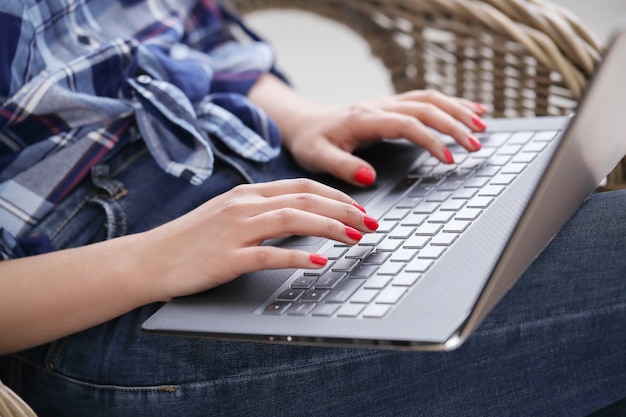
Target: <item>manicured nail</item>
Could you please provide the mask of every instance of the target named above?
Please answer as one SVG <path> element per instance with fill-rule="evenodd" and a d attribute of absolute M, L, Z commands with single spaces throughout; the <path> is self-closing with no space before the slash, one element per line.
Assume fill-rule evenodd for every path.
<path fill-rule="evenodd" d="M 474 150 L 478 150 L 482 148 L 482 146 L 480 142 L 472 135 L 469 135 L 468 137 L 468 141 L 469 141 Z"/>
<path fill-rule="evenodd" d="M 352 205 L 364 213 L 366 213 L 366 212 L 365 208 L 356 202 L 353 202 Z"/>
<path fill-rule="evenodd" d="M 474 125 L 478 130 L 482 131 L 486 129 L 486 125 L 485 123 L 479 116 L 475 115 L 474 115 L 471 120 Z"/>
<path fill-rule="evenodd" d="M 360 167 L 357 171 L 354 178 L 356 182 L 360 183 L 360 184 L 368 186 L 373 184 L 375 179 L 374 173 L 368 168 L 364 167 Z"/>
<path fill-rule="evenodd" d="M 317 254 L 311 254 L 310 257 L 310 261 L 314 264 L 323 266 L 327 264 L 328 260 L 325 256 Z"/>
<path fill-rule="evenodd" d="M 454 164 L 455 162 L 450 150 L 447 147 L 444 151 L 444 157 L 445 161 L 449 164 Z"/>
<path fill-rule="evenodd" d="M 378 229 L 379 225 L 376 219 L 368 215 L 365 215 L 364 218 L 364 223 L 370 230 L 374 231 Z"/>
<path fill-rule="evenodd" d="M 351 239 L 358 241 L 362 239 L 362 233 L 352 227 L 346 226 L 345 229 L 346 235 Z"/>
<path fill-rule="evenodd" d="M 475 102 L 474 101 L 473 105 L 476 111 L 480 113 L 486 113 L 488 110 L 486 106 L 481 103 Z"/>

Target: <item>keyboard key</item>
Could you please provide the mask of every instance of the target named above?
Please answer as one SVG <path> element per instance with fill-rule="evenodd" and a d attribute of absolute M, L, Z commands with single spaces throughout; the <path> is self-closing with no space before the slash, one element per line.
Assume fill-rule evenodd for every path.
<path fill-rule="evenodd" d="M 265 315 L 281 315 L 285 313 L 289 308 L 292 304 L 288 302 L 276 301 L 277 302 L 270 303 L 265 309 L 263 313 Z"/>
<path fill-rule="evenodd" d="M 490 184 L 497 185 L 510 185 L 516 177 L 516 176 L 517 175 L 500 173 L 494 177 L 490 180 Z"/>
<path fill-rule="evenodd" d="M 357 317 L 361 312 L 364 308 L 364 306 L 363 305 L 355 304 L 346 304 L 341 306 L 337 312 L 337 316 L 340 317 Z"/>
<path fill-rule="evenodd" d="M 528 132 L 517 132 L 512 135 L 508 141 L 508 144 L 516 144 L 521 145 L 525 144 L 533 137 L 535 133 L 530 131 Z"/>
<path fill-rule="evenodd" d="M 490 166 L 503 166 L 507 164 L 511 158 L 511 156 L 505 155 L 500 155 L 490 158 L 486 163 Z"/>
<path fill-rule="evenodd" d="M 381 318 L 385 316 L 392 307 L 388 305 L 377 304 L 367 305 L 362 314 L 362 317 L 367 318 Z"/>
<path fill-rule="evenodd" d="M 499 195 L 504 191 L 505 187 L 501 185 L 490 185 L 488 186 L 483 188 L 478 191 L 478 195 L 480 196 L 484 196 L 495 197 Z"/>
<path fill-rule="evenodd" d="M 417 228 L 415 234 L 415 235 L 420 236 L 432 236 L 434 235 L 441 230 L 443 226 L 441 224 L 433 223 L 425 223 Z"/>
<path fill-rule="evenodd" d="M 324 251 L 324 256 L 331 260 L 335 260 L 338 259 L 345 254 L 348 249 L 345 247 L 343 247 L 334 246 Z"/>
<path fill-rule="evenodd" d="M 340 259 L 334 265 L 332 270 L 335 272 L 348 272 L 350 271 L 357 266 L 360 261 L 359 259 Z"/>
<path fill-rule="evenodd" d="M 486 166 L 479 168 L 476 172 L 475 177 L 491 177 L 495 175 L 500 169 L 500 167 L 496 166 Z"/>
<path fill-rule="evenodd" d="M 369 255 L 372 251 L 372 248 L 369 246 L 366 246 L 356 245 L 352 247 L 345 253 L 344 258 L 347 259 L 363 259 Z"/>
<path fill-rule="evenodd" d="M 467 207 L 470 208 L 484 209 L 488 207 L 494 200 L 494 197 L 489 197 L 485 196 L 483 197 L 476 197 L 472 199 L 467 203 Z"/>
<path fill-rule="evenodd" d="M 466 188 L 480 188 L 486 185 L 490 178 L 486 177 L 474 177 L 467 180 L 464 186 Z"/>
<path fill-rule="evenodd" d="M 403 247 L 407 249 L 411 249 L 415 250 L 417 249 L 421 249 L 427 245 L 432 235 L 436 234 L 436 232 L 431 235 L 416 235 L 412 236 L 404 242 Z"/>
<path fill-rule="evenodd" d="M 457 239 L 459 235 L 454 233 L 439 233 L 439 234 L 432 238 L 430 242 L 430 245 L 437 246 L 449 246 Z"/>
<path fill-rule="evenodd" d="M 371 289 L 365 289 L 365 288 L 356 292 L 350 300 L 350 303 L 361 304 L 370 304 L 379 293 L 379 290 Z"/>
<path fill-rule="evenodd" d="M 334 315 L 336 311 L 340 308 L 340 304 L 329 304 L 323 303 L 325 304 L 318 304 L 314 309 L 312 313 L 313 316 L 318 316 L 329 317 Z"/>
<path fill-rule="evenodd" d="M 379 222 L 379 226 L 377 230 L 378 233 L 388 233 L 392 231 L 399 223 L 397 221 L 383 220 Z"/>
<path fill-rule="evenodd" d="M 499 132 L 493 133 L 488 134 L 486 138 L 481 138 L 481 142 L 483 147 L 499 147 L 503 145 L 510 138 L 511 134 L 510 132 Z"/>
<path fill-rule="evenodd" d="M 559 131 L 553 130 L 549 130 L 551 131 L 544 131 L 536 132 L 532 139 L 534 140 L 532 141 L 545 141 L 549 142 L 551 141 L 558 135 Z"/>
<path fill-rule="evenodd" d="M 392 286 L 406 287 L 410 287 L 412 286 L 421 278 L 421 274 L 416 273 L 412 273 L 410 274 L 403 274 L 394 278 L 392 281 Z"/>
<path fill-rule="evenodd" d="M 324 299 L 328 303 L 343 303 L 347 301 L 361 286 L 365 280 L 352 279 L 348 279 L 341 282 L 337 287 L 330 291 L 329 295 Z"/>
<path fill-rule="evenodd" d="M 406 226 L 402 225 L 404 226 L 397 227 L 393 232 L 389 233 L 389 237 L 392 239 L 406 239 L 412 235 L 415 231 L 417 227 L 411 226 Z"/>
<path fill-rule="evenodd" d="M 347 274 L 344 272 L 329 272 L 319 277 L 319 278 L 315 284 L 315 289 L 329 289 L 333 288 L 346 277 Z"/>
<path fill-rule="evenodd" d="M 451 220 L 454 216 L 454 212 L 444 211 L 438 211 L 430 216 L 428 222 L 431 223 L 446 223 Z"/>
<path fill-rule="evenodd" d="M 289 315 L 296 316 L 305 316 L 307 315 L 315 308 L 316 304 L 314 303 L 295 303 L 287 310 L 287 314 Z"/>
<path fill-rule="evenodd" d="M 376 298 L 375 303 L 378 304 L 393 304 L 397 303 L 404 294 L 406 292 L 406 288 L 402 287 L 397 287 L 392 286 L 390 287 L 384 288 Z"/>
<path fill-rule="evenodd" d="M 443 231 L 443 232 L 448 233 L 461 233 L 465 231 L 469 226 L 472 223 L 469 221 L 453 220 L 444 226 Z"/>
<path fill-rule="evenodd" d="M 402 246 L 403 242 L 403 240 L 397 239 L 391 239 L 387 236 L 383 241 L 376 246 L 376 251 L 383 252 L 393 252 L 395 251 Z"/>
<path fill-rule="evenodd" d="M 435 202 L 421 202 L 419 205 L 414 208 L 413 213 L 420 214 L 431 214 L 435 211 L 436 211 L 440 204 Z"/>
<path fill-rule="evenodd" d="M 405 268 L 405 272 L 416 272 L 423 273 L 427 271 L 432 265 L 434 261 L 429 259 L 414 258 Z"/>
<path fill-rule="evenodd" d="M 440 209 L 440 210 L 445 211 L 457 211 L 461 209 L 466 203 L 466 201 L 461 199 L 451 199 L 441 204 Z"/>
<path fill-rule="evenodd" d="M 298 300 L 304 293 L 305 291 L 302 289 L 287 289 L 277 296 L 277 301 L 294 302 Z"/>
<path fill-rule="evenodd" d="M 432 244 L 427 246 L 418 252 L 418 258 L 425 259 L 436 259 L 440 257 L 445 251 L 447 248 L 443 246 L 433 246 Z"/>
<path fill-rule="evenodd" d="M 472 221 L 477 219 L 480 214 L 482 213 L 482 209 L 472 208 L 468 207 L 458 212 L 455 217 L 456 220 L 468 220 Z"/>
<path fill-rule="evenodd" d="M 527 165 L 523 163 L 510 163 L 501 169 L 503 170 L 499 171 L 503 174 L 519 174 L 524 170 Z"/>
<path fill-rule="evenodd" d="M 392 253 L 390 259 L 389 257 L 390 262 L 394 262 L 391 265 L 398 265 L 394 263 L 396 262 L 402 262 L 406 263 L 413 259 L 413 257 L 417 254 L 417 250 L 415 249 L 402 248 Z M 389 267 L 389 262 L 382 266 L 388 267 L 382 271 L 391 271 L 395 270 L 390 266 Z M 381 271 L 382 267 L 377 273 L 380 274 L 384 274 Z"/>
<path fill-rule="evenodd" d="M 376 265 L 367 265 L 361 264 L 350 272 L 348 276 L 351 279 L 366 279 L 373 275 L 379 267 Z"/>
<path fill-rule="evenodd" d="M 363 289 L 375 289 L 379 290 L 385 288 L 393 278 L 392 276 L 377 275 L 367 280 L 363 285 Z"/>
<path fill-rule="evenodd" d="M 459 199 L 466 200 L 470 199 L 476 195 L 479 191 L 479 189 L 469 188 L 463 188 L 465 189 L 458 190 L 452 197 L 452 199 Z"/>
<path fill-rule="evenodd" d="M 395 208 L 386 213 L 383 217 L 384 220 L 402 220 L 405 216 L 411 212 L 411 210 L 409 209 L 401 209 Z"/>
<path fill-rule="evenodd" d="M 516 163 L 527 163 L 525 164 L 532 162 L 535 158 L 537 154 L 533 153 L 523 153 L 516 155 L 511 161 L 511 162 Z"/>
<path fill-rule="evenodd" d="M 533 141 L 523 147 L 523 152 L 531 152 L 536 153 L 540 152 L 547 146 L 547 142 L 537 142 Z"/>
<path fill-rule="evenodd" d="M 314 303 L 322 301 L 324 298 L 329 292 L 328 290 L 324 290 L 310 289 L 305 292 L 300 301 L 303 302 L 310 303 Z"/>
<path fill-rule="evenodd" d="M 291 287 L 291 288 L 298 289 L 308 289 L 312 287 L 319 277 L 315 276 L 305 276 L 303 275 L 292 282 Z"/>
<path fill-rule="evenodd" d="M 435 191 L 427 196 L 424 201 L 431 202 L 443 202 L 447 200 L 452 194 L 449 192 L 445 192 Z"/>
<path fill-rule="evenodd" d="M 367 234 L 366 233 L 358 243 L 359 246 L 375 246 L 379 243 L 384 239 L 385 235 L 380 233 L 371 233 Z"/>
<path fill-rule="evenodd" d="M 379 251 L 375 251 L 371 253 L 364 259 L 363 260 L 363 264 L 380 265 L 382 265 L 391 255 L 391 253 L 387 252 Z"/>

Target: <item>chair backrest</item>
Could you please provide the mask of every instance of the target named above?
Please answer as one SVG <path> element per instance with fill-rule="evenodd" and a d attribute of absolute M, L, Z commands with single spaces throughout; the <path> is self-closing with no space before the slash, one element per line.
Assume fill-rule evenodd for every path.
<path fill-rule="evenodd" d="M 270 0 L 226 0 L 232 7 L 243 15 L 256 11 L 270 9 L 293 9 L 307 11 L 343 24 L 364 38 L 370 46 L 371 53 L 385 65 L 396 93 L 415 89 L 431 89 L 481 102 L 487 106 L 494 117 L 524 117 L 569 114 L 574 109 L 585 85 L 601 56 L 604 45 L 569 9 L 539 0 Z M 622 162 L 610 175 L 607 188 L 620 188 L 626 185 L 626 161 Z"/>

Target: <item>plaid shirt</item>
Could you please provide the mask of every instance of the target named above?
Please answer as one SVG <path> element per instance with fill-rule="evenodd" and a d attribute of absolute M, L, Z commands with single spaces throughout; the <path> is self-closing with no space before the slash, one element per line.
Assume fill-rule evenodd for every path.
<path fill-rule="evenodd" d="M 274 56 L 270 48 L 215 0 L 23 0 L 0 2 L 0 225 L 0 259 L 6 258 L 15 242 L 10 236 L 21 238 L 88 174 L 93 166 L 103 161 L 127 142 L 142 139 L 157 162 L 167 172 L 197 185 L 212 175 L 214 142 L 220 141 L 234 152 L 255 161 L 266 161 L 278 154 L 280 147 L 278 130 L 265 114 L 246 99 L 246 94 L 262 72 L 273 71 Z M 237 24 L 249 38 L 238 42 L 230 29 Z"/>

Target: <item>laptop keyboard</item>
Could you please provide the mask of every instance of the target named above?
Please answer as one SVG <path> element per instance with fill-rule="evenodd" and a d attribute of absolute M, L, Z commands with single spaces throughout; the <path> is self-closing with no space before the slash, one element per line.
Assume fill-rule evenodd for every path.
<path fill-rule="evenodd" d="M 431 156 L 412 171 L 385 197 L 396 203 L 379 219 L 379 228 L 375 233 L 366 234 L 358 244 L 351 246 L 337 243 L 321 252 L 330 260 L 323 269 L 298 270 L 288 288 L 266 302 L 263 314 L 272 315 L 366 318 L 382 318 L 402 299 L 413 286 L 490 205 L 557 135 L 558 131 L 494 133 L 481 135 L 482 150 L 470 153 L 455 143 L 449 147 L 455 160 L 453 165 L 443 164 Z"/>

